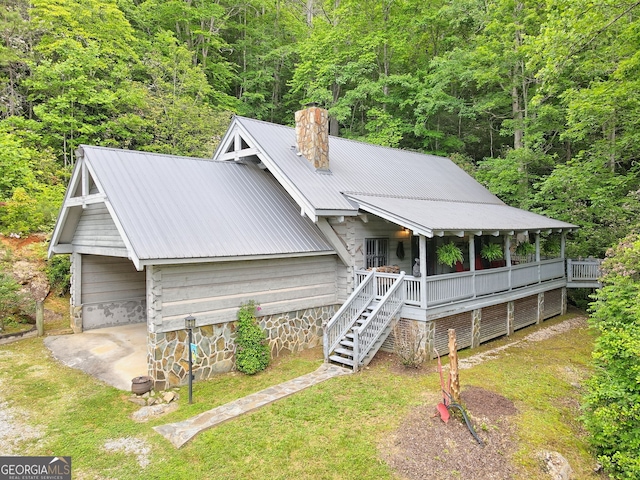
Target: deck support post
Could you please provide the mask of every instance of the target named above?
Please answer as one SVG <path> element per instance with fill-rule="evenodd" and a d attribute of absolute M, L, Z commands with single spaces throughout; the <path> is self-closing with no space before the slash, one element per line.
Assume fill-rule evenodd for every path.
<path fill-rule="evenodd" d="M 508 303 L 507 301 L 507 335 L 513 335 L 514 331 L 514 303 L 513 301 L 509 301 Z"/>
<path fill-rule="evenodd" d="M 544 292 L 540 292 L 539 294 L 538 292 L 537 305 L 537 320 L 536 324 L 540 324 L 543 322 L 544 316 Z"/>
<path fill-rule="evenodd" d="M 434 359 L 436 355 L 435 354 L 435 321 L 427 321 L 425 327 L 425 350 L 428 357 L 426 358 Z"/>
<path fill-rule="evenodd" d="M 568 288 L 564 287 L 561 290 L 561 313 L 562 315 L 566 315 L 567 311 L 567 289 Z"/>
<path fill-rule="evenodd" d="M 480 343 L 480 337 L 481 339 L 480 333 L 482 318 L 482 308 L 472 310 L 472 331 L 471 348 L 475 348 L 479 347 Z"/>

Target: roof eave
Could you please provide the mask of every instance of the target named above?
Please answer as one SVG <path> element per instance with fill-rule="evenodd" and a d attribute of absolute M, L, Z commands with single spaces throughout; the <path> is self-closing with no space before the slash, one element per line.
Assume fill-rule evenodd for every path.
<path fill-rule="evenodd" d="M 335 250 L 321 250 L 323 251 L 301 252 L 280 253 L 270 254 L 244 255 L 217 257 L 177 258 L 168 258 L 140 259 L 140 265 L 142 269 L 144 266 L 159 265 L 190 264 L 197 263 L 214 263 L 253 260 L 260 260 L 286 258 L 293 258 L 315 256 L 323 256 L 336 254 Z"/>

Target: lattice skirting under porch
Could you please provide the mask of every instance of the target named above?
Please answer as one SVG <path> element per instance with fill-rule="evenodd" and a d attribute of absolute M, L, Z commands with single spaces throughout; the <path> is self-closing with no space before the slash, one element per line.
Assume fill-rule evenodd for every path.
<path fill-rule="evenodd" d="M 452 328 L 456 329 L 456 334 L 458 349 L 473 347 L 490 340 L 513 333 L 514 331 L 540 322 L 563 313 L 565 303 L 563 289 L 554 290 L 504 303 L 437 319 L 426 323 L 421 330 L 426 340 L 422 342 L 428 357 L 435 358 L 436 351 L 441 355 L 448 354 L 448 330 Z M 394 337 L 393 331 L 382 345 L 382 350 L 389 352 L 394 352 Z M 401 319 L 399 325 L 407 327 L 413 320 Z"/>

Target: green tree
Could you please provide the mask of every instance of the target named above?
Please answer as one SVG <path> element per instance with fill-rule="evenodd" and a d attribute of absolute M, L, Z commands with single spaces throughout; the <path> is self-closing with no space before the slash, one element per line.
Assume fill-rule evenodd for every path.
<path fill-rule="evenodd" d="M 597 291 L 589 324 L 599 332 L 593 356 L 596 372 L 587 384 L 588 392 L 585 398 L 585 423 L 592 436 L 591 440 L 606 471 L 615 479 L 634 479 L 640 477 L 640 459 L 637 454 L 640 449 L 640 344 L 640 237 L 637 232 L 629 235 L 607 253 L 607 258 L 604 263 L 603 287 Z"/>
<path fill-rule="evenodd" d="M 60 0 L 55 2 L 36 0 L 30 12 L 33 22 L 43 32 L 34 48 L 34 58 L 30 61 L 31 75 L 24 83 L 28 89 L 28 97 L 36 118 L 42 123 L 44 144 L 61 153 L 65 164 L 73 164 L 75 148 L 82 143 L 121 146 L 128 146 L 141 132 L 142 121 L 138 113 L 143 106 L 144 90 L 132 78 L 132 69 L 139 61 L 134 47 L 136 41 L 133 30 L 114 1 L 90 1 Z"/>

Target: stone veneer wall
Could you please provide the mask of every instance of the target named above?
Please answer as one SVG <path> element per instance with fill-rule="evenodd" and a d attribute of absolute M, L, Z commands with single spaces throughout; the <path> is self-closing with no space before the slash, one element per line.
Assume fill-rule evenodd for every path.
<path fill-rule="evenodd" d="M 276 357 L 285 352 L 296 352 L 322 344 L 322 323 L 329 320 L 337 310 L 337 306 L 326 306 L 281 314 L 258 317 L 258 323 L 266 333 L 272 357 Z M 160 390 L 188 383 L 188 332 L 184 330 L 167 332 L 148 332 L 148 363 L 149 375 L 155 380 L 155 388 Z M 208 378 L 212 375 L 231 371 L 234 367 L 235 338 L 236 322 L 228 322 L 223 324 L 195 327 L 193 333 L 193 342 L 198 348 L 198 354 L 193 363 L 193 374 L 196 381 Z"/>
<path fill-rule="evenodd" d="M 329 130 L 328 125 L 329 123 L 327 110 L 315 106 L 311 106 L 295 113 L 295 120 L 296 124 L 295 128 L 298 151 L 308 160 L 315 169 L 325 170 L 329 170 L 329 143 L 328 136 Z"/>
<path fill-rule="evenodd" d="M 323 334 L 322 324 L 329 321 L 340 306 L 328 306 L 303 310 L 276 315 L 271 315 L 258 318 L 259 325 L 266 332 L 272 358 L 284 352 L 298 352 L 304 349 L 315 347 L 322 344 Z"/>

